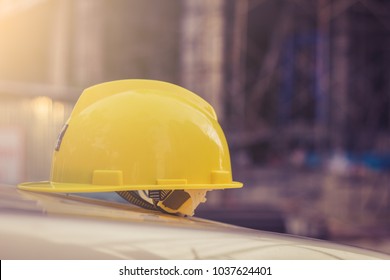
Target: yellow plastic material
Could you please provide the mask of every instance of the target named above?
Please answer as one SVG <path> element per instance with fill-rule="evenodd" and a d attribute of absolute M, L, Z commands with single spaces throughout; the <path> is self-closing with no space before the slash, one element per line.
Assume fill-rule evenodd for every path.
<path fill-rule="evenodd" d="M 212 107 L 202 98 L 183 88 L 166 82 L 147 80 L 121 80 L 100 84 L 86 89 L 80 97 L 69 119 L 59 137 L 53 157 L 50 182 L 20 183 L 19 189 L 34 191 L 74 193 L 79 192 L 106 192 L 132 190 L 178 190 L 182 189 L 203 190 L 234 188 L 242 188 L 242 183 L 232 181 L 229 151 L 225 137 Z"/>

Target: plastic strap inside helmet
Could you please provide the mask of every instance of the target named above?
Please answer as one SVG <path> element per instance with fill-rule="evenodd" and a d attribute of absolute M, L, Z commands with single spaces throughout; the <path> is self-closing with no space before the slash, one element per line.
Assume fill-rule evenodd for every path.
<path fill-rule="evenodd" d="M 152 190 L 154 191 L 149 191 L 147 196 L 151 199 L 152 203 L 148 201 L 137 192 L 139 191 L 118 191 L 117 194 L 127 201 L 135 205 L 145 209 L 152 210 L 158 210 L 165 213 L 176 214 L 181 214 L 180 209 L 183 204 L 191 198 L 190 194 L 183 190 Z M 157 205 L 161 203 L 164 209 L 163 209 Z"/>

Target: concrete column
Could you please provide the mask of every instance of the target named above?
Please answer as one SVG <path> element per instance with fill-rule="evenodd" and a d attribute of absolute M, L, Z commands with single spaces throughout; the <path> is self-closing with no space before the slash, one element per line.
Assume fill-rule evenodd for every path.
<path fill-rule="evenodd" d="M 181 53 L 181 85 L 198 94 L 210 103 L 214 108 L 220 120 L 224 117 L 223 106 L 223 94 L 224 88 L 223 69 L 224 47 L 224 0 L 203 1 L 193 0 L 183 0 L 182 6 Z"/>
<path fill-rule="evenodd" d="M 73 40 L 74 44 L 73 48 L 74 50 L 72 72 L 73 78 L 75 85 L 83 87 L 92 85 L 101 82 L 104 76 L 104 67 L 103 63 L 104 59 L 104 37 L 103 30 L 105 17 L 103 0 L 84 0 L 82 1 L 74 1 L 74 21 L 73 32 L 74 36 Z"/>

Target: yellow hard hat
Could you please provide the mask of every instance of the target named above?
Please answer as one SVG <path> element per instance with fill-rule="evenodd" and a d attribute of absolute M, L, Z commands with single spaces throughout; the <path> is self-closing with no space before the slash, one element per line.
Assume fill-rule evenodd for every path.
<path fill-rule="evenodd" d="M 59 136 L 53 156 L 50 182 L 20 183 L 19 189 L 32 191 L 73 193 L 86 192 L 117 192 L 127 200 L 148 201 L 145 195 L 154 202 L 154 206 L 171 213 L 184 212 L 173 209 L 172 205 L 184 204 L 197 199 L 198 204 L 204 200 L 202 196 L 207 190 L 243 187 L 241 183 L 232 181 L 229 151 L 225 137 L 212 107 L 206 101 L 184 88 L 165 82 L 149 80 L 120 80 L 96 85 L 84 90 Z M 183 211 L 190 215 L 192 206 L 188 206 L 190 210 Z"/>

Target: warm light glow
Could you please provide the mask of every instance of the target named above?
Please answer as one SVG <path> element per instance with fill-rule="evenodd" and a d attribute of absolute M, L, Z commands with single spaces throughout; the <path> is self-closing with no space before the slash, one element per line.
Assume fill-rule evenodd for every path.
<path fill-rule="evenodd" d="M 57 121 L 61 123 L 65 122 L 64 121 L 65 115 L 65 107 L 63 103 L 58 102 L 54 102 L 53 105 L 52 109 L 53 111 L 53 118 Z"/>
<path fill-rule="evenodd" d="M 39 118 L 48 118 L 50 111 L 51 113 L 53 103 L 52 99 L 48 97 L 42 96 L 35 98 L 32 101 L 32 106 L 35 116 Z"/>

